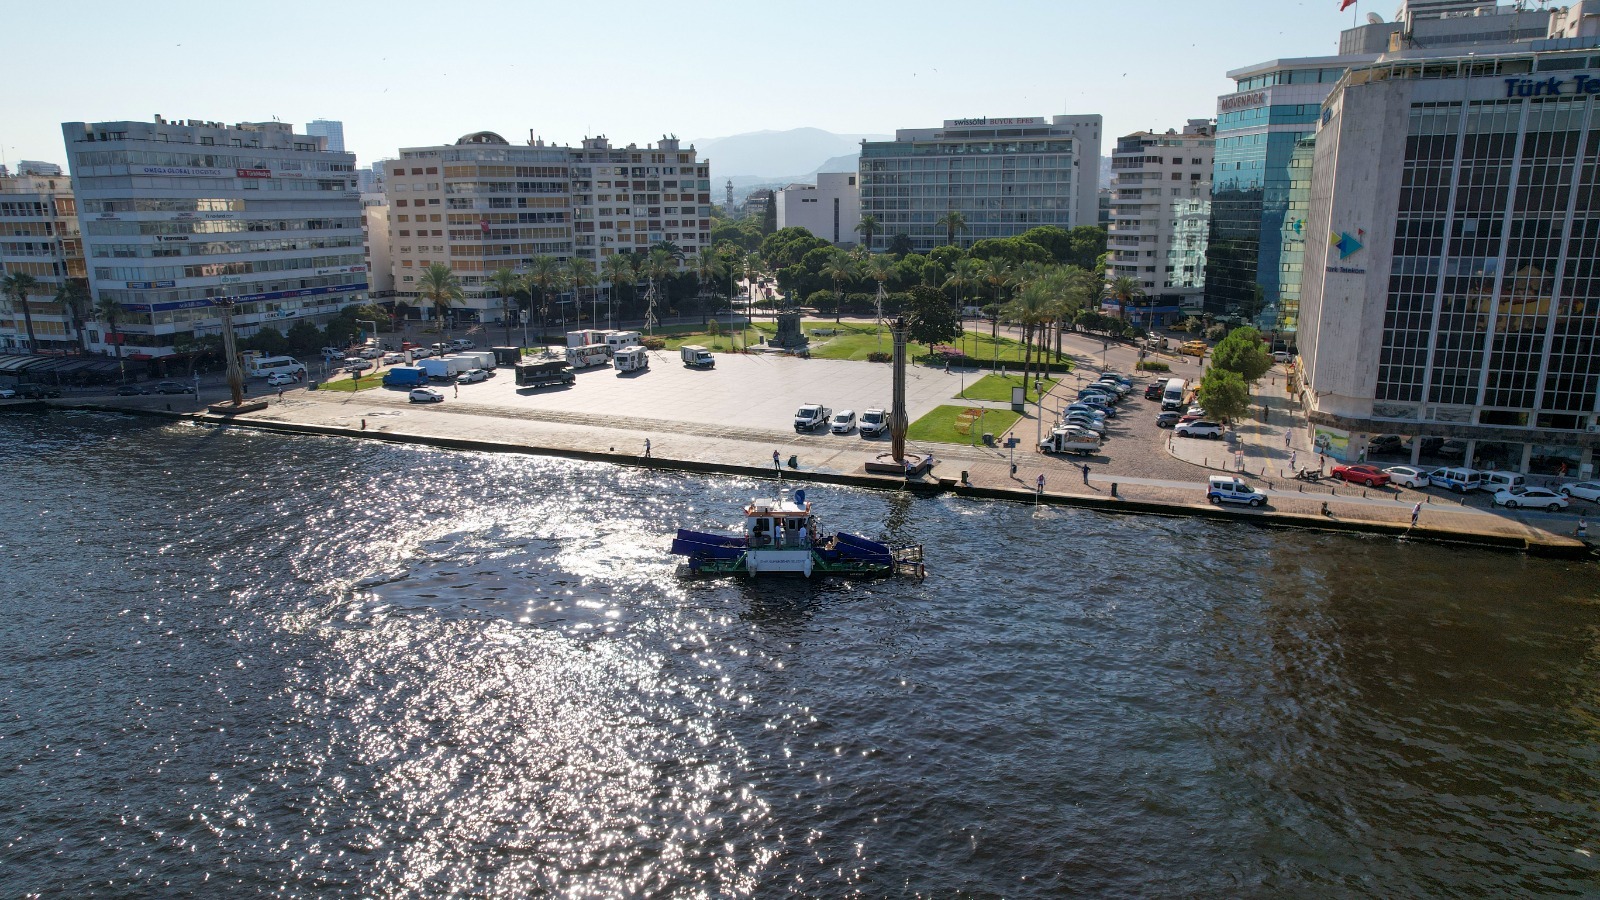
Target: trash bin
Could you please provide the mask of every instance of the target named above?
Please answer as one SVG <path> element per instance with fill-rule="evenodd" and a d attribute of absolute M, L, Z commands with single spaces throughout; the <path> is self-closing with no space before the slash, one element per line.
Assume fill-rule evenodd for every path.
<path fill-rule="evenodd" d="M 993 447 L 995 444 L 995 439 L 993 433 L 986 432 L 982 434 L 982 441 L 985 446 Z"/>
<path fill-rule="evenodd" d="M 308 391 L 314 391 L 318 389 L 318 381 L 312 380 L 308 382 L 307 387 Z"/>

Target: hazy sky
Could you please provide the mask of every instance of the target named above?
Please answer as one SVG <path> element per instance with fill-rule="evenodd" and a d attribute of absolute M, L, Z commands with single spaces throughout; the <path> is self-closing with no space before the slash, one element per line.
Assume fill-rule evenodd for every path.
<path fill-rule="evenodd" d="M 196 118 L 230 123 L 278 118 L 302 128 L 314 117 L 343 120 L 347 146 L 363 163 L 486 128 L 523 142 L 531 129 L 560 144 L 603 133 L 619 144 L 652 142 L 667 132 L 689 139 L 809 125 L 841 133 L 891 133 L 897 127 L 936 127 L 944 118 L 1102 113 L 1109 135 L 1181 126 L 1186 118 L 1214 116 L 1216 95 L 1231 89 L 1225 71 L 1273 58 L 1335 54 L 1338 32 L 1353 22 L 1334 0 L 1194 0 L 986 2 L 856 0 L 852 2 L 553 2 L 484 0 L 362 3 L 281 1 L 267 4 L 94 2 L 74 5 L 68 25 L 45 23 L 12 6 L 5 16 L 5 98 L 0 103 L 0 148 L 6 160 L 34 159 L 66 163 L 59 122 Z M 1393 15 L 1396 0 L 1362 0 L 1359 11 Z"/>

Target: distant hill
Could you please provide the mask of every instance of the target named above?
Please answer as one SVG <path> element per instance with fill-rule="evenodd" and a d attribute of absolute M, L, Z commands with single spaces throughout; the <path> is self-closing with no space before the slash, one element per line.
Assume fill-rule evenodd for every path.
<path fill-rule="evenodd" d="M 817 174 L 822 173 L 856 172 L 858 169 L 859 151 L 854 153 L 833 157 L 808 174 L 808 178 L 813 177 Z"/>
<path fill-rule="evenodd" d="M 733 179 L 737 187 L 741 181 L 784 182 L 802 180 L 841 157 L 858 154 L 860 139 L 888 139 L 882 135 L 837 134 L 816 128 L 805 127 L 781 131 L 760 131 L 692 141 L 700 156 L 710 160 L 713 179 Z"/>

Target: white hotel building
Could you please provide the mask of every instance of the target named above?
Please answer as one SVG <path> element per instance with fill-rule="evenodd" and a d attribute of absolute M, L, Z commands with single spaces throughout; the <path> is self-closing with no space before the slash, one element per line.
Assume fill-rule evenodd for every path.
<path fill-rule="evenodd" d="M 1165 133 L 1139 132 L 1118 138 L 1112 159 L 1112 180 L 1106 281 L 1126 277 L 1135 280 L 1145 297 L 1129 305 L 1128 317 L 1149 324 L 1161 324 L 1181 316 L 1183 307 L 1199 307 L 1205 283 L 1205 255 L 1210 212 L 1215 124 L 1209 119 L 1190 120 L 1180 132 L 1170 129 Z M 1120 313 L 1114 300 L 1106 302 L 1111 312 Z"/>
<path fill-rule="evenodd" d="M 1352 68 L 1326 101 L 1316 139 L 1307 217 L 1299 343 L 1304 380 L 1300 390 L 1318 443 L 1339 458 L 1356 456 L 1370 436 L 1383 433 L 1450 439 L 1465 443 L 1455 460 L 1423 458 L 1424 441 L 1412 441 L 1413 461 L 1454 461 L 1543 474 L 1591 475 L 1600 441 L 1600 42 L 1591 36 L 1544 42 L 1545 51 L 1511 45 L 1473 52 L 1408 51 Z"/>
<path fill-rule="evenodd" d="M 942 128 L 899 129 L 894 141 L 864 141 L 859 162 L 861 213 L 875 216 L 884 242 L 905 233 L 917 252 L 926 252 L 947 242 L 948 234 L 936 221 L 950 211 L 962 212 L 968 230 L 956 234 L 957 243 L 964 246 L 981 239 L 1015 236 L 1039 225 L 1068 228 L 1099 223 L 1098 177 L 1100 164 L 1102 119 L 1098 114 L 1045 117 L 946 119 Z"/>
<path fill-rule="evenodd" d="M 158 116 L 153 122 L 63 123 L 92 294 L 116 300 L 127 313 L 119 326 L 132 359 L 171 355 L 181 336 L 220 334 L 219 299 L 234 301 L 236 333 L 245 337 L 265 326 L 286 330 L 298 320 L 322 324 L 346 305 L 365 301 L 368 286 L 363 253 L 362 213 L 351 154 L 326 151 L 324 138 L 295 134 L 289 124 L 273 122 L 227 125 L 196 120 L 168 121 Z M 110 334 L 91 328 L 90 349 L 107 351 Z"/>

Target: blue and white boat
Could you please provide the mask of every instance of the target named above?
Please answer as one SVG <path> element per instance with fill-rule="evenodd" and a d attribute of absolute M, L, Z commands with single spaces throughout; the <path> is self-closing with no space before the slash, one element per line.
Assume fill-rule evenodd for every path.
<path fill-rule="evenodd" d="M 744 509 L 743 534 L 716 534 L 678 529 L 671 552 L 688 557 L 688 569 L 695 574 L 738 574 L 752 576 L 772 574 L 882 576 L 901 574 L 924 577 L 921 545 L 898 548 L 847 533 L 824 535 L 803 490 L 794 491 L 792 500 L 782 488 L 777 499 L 754 498 Z"/>

